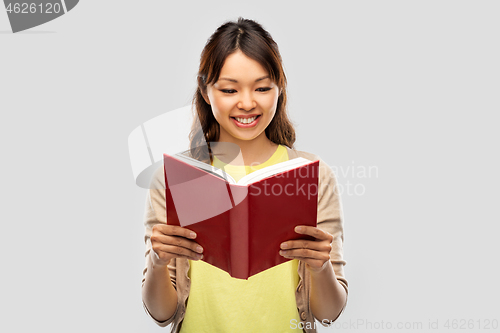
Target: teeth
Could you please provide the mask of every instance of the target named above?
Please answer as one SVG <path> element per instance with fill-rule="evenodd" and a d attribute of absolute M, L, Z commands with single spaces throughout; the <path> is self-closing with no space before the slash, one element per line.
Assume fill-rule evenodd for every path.
<path fill-rule="evenodd" d="M 249 118 L 240 118 L 236 117 L 235 119 L 239 122 L 245 124 L 247 124 L 252 122 L 258 117 L 256 116 Z"/>

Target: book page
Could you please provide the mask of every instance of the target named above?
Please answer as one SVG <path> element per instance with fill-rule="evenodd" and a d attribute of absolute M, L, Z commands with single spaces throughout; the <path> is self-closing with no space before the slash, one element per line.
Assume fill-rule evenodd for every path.
<path fill-rule="evenodd" d="M 241 185 L 245 185 L 250 184 L 257 181 L 281 172 L 293 169 L 313 162 L 307 159 L 300 157 L 294 159 L 283 162 L 269 166 L 259 170 L 257 170 L 241 178 L 236 184 Z"/>

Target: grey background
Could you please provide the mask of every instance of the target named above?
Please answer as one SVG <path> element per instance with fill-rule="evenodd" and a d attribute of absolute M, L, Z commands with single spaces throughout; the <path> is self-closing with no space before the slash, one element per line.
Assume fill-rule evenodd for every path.
<path fill-rule="evenodd" d="M 499 320 L 498 253 L 498 131 L 500 59 L 498 1 L 397 1 L 301 2 L 294 5 L 284 1 L 221 2 L 117 1 L 81 1 L 75 9 L 60 18 L 26 32 L 12 35 L 5 10 L 0 10 L 0 39 L 1 181 L 0 238 L 2 270 L 0 285 L 2 309 L 1 332 L 156 332 L 161 330 L 143 312 L 140 293 L 144 255 L 142 216 L 146 191 L 134 185 L 127 148 L 127 136 L 135 127 L 156 116 L 188 104 L 194 91 L 198 57 L 208 36 L 224 21 L 242 16 L 255 19 L 268 28 L 280 47 L 289 81 L 290 111 L 298 132 L 297 148 L 319 154 L 328 164 L 338 168 L 339 183 L 363 186 L 363 195 L 344 193 L 346 274 L 350 285 L 349 305 L 338 322 L 348 328 L 335 331 L 381 332 L 381 325 L 403 323 L 402 331 L 428 332 L 428 321 L 437 321 L 442 331 L 447 319 L 475 321 L 469 331 L 484 331 L 485 320 Z M 366 169 L 374 165 L 379 173 L 364 177 L 350 174 L 347 168 Z M 413 322 L 422 323 L 422 329 L 409 328 Z M 372 323 L 372 328 L 357 321 Z"/>

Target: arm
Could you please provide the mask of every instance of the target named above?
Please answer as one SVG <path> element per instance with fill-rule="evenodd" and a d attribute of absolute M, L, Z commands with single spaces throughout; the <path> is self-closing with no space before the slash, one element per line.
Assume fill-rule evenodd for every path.
<path fill-rule="evenodd" d="M 143 272 L 142 291 L 143 304 L 146 311 L 159 326 L 165 327 L 173 320 L 178 307 L 178 297 L 176 289 L 176 258 L 199 260 L 202 256 L 203 249 L 192 239 L 196 238 L 196 234 L 185 228 L 166 224 L 165 189 L 164 184 L 163 167 L 156 172 L 148 192 L 146 203 L 145 219 L 146 267 Z"/>
<path fill-rule="evenodd" d="M 306 235 L 312 236 L 317 239 L 313 241 L 305 240 L 287 241 L 281 245 L 281 248 L 287 250 L 281 250 L 280 254 L 287 258 L 294 259 L 298 259 L 304 262 L 311 276 L 311 283 L 310 306 L 314 316 L 324 324 L 333 322 L 337 319 L 345 306 L 347 299 L 347 292 L 343 285 L 337 279 L 329 254 L 332 248 L 331 244 L 333 240 L 333 236 L 327 232 L 315 227 L 305 226 L 296 226 L 295 232 Z"/>
<path fill-rule="evenodd" d="M 143 305 L 147 313 L 159 326 L 164 327 L 168 325 L 172 320 L 177 308 L 177 293 L 175 287 L 175 260 L 171 260 L 168 266 L 155 263 L 156 256 L 152 248 L 152 243 L 151 238 L 155 225 L 162 224 L 166 224 L 164 182 L 162 175 L 163 168 L 159 168 L 153 178 L 146 200 L 146 204 L 144 220 L 145 230 L 146 256 L 146 266 L 143 272 L 142 289 L 142 293 Z"/>
<path fill-rule="evenodd" d="M 322 319 L 328 319 L 329 322 L 334 321 L 338 318 L 346 306 L 348 294 L 347 281 L 344 276 L 344 272 L 343 268 L 346 263 L 343 259 L 343 242 L 344 238 L 343 217 L 342 205 L 338 190 L 336 178 L 332 170 L 324 161 L 320 160 L 320 183 L 318 207 L 318 228 L 326 232 L 331 236 L 330 241 L 329 255 L 328 259 L 325 263 L 326 267 L 319 272 L 309 269 L 311 276 L 311 287 L 310 304 L 313 315 L 323 323 Z"/>
<path fill-rule="evenodd" d="M 315 318 L 319 319 L 323 323 L 330 323 L 336 320 L 340 315 L 347 301 L 347 292 L 337 279 L 331 261 L 326 261 L 323 269 L 317 272 L 315 271 L 309 270 L 311 274 L 311 285 L 310 306 Z"/>
<path fill-rule="evenodd" d="M 174 315 L 177 310 L 177 293 L 170 279 L 169 269 L 165 266 L 161 265 L 157 266 L 153 264 L 152 260 L 149 260 L 146 272 L 144 276 L 145 281 L 142 287 L 142 296 L 144 307 L 147 312 L 157 324 L 163 327 L 169 324 Z"/>
<path fill-rule="evenodd" d="M 343 260 L 343 216 L 341 204 L 336 185 L 336 179 L 330 167 L 320 160 L 320 172 L 318 202 L 318 223 L 317 228 L 303 226 L 302 231 L 296 230 L 296 232 L 313 236 L 316 241 L 307 241 L 301 240 L 284 242 L 289 246 L 282 253 L 285 257 L 298 259 L 304 262 L 305 266 L 311 277 L 310 307 L 314 317 L 320 320 L 322 325 L 335 320 L 339 317 L 346 305 L 348 292 L 348 283 L 344 276 L 343 266 L 347 263 Z"/>

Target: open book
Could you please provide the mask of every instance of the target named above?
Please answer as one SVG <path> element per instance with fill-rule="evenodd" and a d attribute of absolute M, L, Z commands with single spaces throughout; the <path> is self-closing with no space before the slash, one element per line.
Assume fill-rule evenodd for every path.
<path fill-rule="evenodd" d="M 222 170 L 179 153 L 173 157 L 164 153 L 164 163 L 166 195 L 167 224 L 185 227 L 198 233 L 196 240 L 204 249 L 203 260 L 229 273 L 232 277 L 244 279 L 289 260 L 279 255 L 280 244 L 285 241 L 295 239 L 313 239 L 310 237 L 295 233 L 293 228 L 298 225 L 316 226 L 317 216 L 319 161 L 312 161 L 302 158 L 297 158 L 263 168 L 243 177 L 237 182 Z"/>

